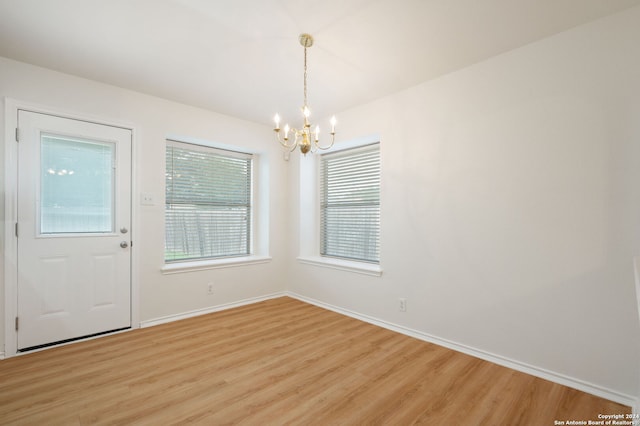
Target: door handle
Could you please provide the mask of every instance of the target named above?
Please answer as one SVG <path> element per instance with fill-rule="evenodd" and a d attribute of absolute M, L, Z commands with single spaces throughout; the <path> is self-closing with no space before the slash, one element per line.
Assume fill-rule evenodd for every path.
<path fill-rule="evenodd" d="M 127 241 L 123 241 L 120 243 L 120 247 L 123 248 L 127 248 L 128 246 L 129 245 Z"/>

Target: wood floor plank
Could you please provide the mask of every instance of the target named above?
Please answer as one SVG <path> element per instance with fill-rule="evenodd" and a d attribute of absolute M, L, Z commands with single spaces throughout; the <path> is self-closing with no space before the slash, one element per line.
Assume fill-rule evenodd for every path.
<path fill-rule="evenodd" d="M 289 298 L 284 297 L 234 309 L 46 350 L 0 361 L 0 425 L 90 425 L 113 424 L 156 425 L 180 424 L 375 425 L 445 424 L 450 425 L 553 425 L 555 420 L 597 420 L 597 415 L 631 413 L 628 407 L 409 337 Z"/>

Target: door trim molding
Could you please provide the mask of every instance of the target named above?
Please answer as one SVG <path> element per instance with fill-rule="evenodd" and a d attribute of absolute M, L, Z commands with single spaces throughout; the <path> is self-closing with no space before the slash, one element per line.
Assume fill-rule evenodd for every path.
<path fill-rule="evenodd" d="M 18 274 L 17 265 L 17 239 L 15 235 L 15 224 L 17 220 L 17 214 L 18 146 L 15 138 L 15 134 L 18 123 L 18 111 L 22 110 L 64 118 L 126 129 L 131 131 L 131 241 L 135 241 L 131 248 L 131 304 L 130 308 L 131 316 L 131 329 L 140 328 L 139 300 L 138 257 L 140 244 L 137 242 L 139 225 L 138 208 L 134 201 L 138 192 L 137 174 L 138 145 L 136 141 L 137 133 L 135 127 L 130 123 L 125 123 L 72 111 L 65 111 L 55 108 L 25 102 L 6 97 L 4 97 L 4 174 L 3 178 L 5 194 L 4 199 L 4 263 L 0 265 L 4 267 L 4 286 L 4 351 L 0 350 L 6 359 L 17 355 L 17 335 L 14 323 L 17 313 L 17 278 Z"/>

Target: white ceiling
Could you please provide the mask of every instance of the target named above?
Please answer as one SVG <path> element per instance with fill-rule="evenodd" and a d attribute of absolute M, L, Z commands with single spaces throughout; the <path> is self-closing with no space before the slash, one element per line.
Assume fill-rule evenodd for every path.
<path fill-rule="evenodd" d="M 316 44 L 308 50 L 309 105 L 314 116 L 325 116 L 417 84 L 570 28 L 639 4 L 639 0 L 251 0 L 0 0 L 0 56 L 6 57 L 269 125 L 275 112 L 297 123 L 302 99 L 303 49 L 298 42 L 298 35 L 306 31 L 314 36 Z"/>

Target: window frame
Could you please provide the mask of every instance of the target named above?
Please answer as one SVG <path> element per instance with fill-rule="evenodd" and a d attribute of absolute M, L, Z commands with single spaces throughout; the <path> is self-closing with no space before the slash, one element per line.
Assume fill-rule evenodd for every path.
<path fill-rule="evenodd" d="M 379 165 L 380 157 L 380 149 L 379 142 L 372 143 L 321 154 L 319 160 L 319 181 L 320 189 L 319 193 L 320 221 L 320 256 L 325 258 L 338 259 L 346 261 L 379 265 L 380 261 L 380 169 Z M 378 164 L 377 175 L 378 182 L 376 199 L 358 203 L 360 206 L 355 206 L 356 198 L 344 199 L 340 202 L 330 202 L 325 197 L 330 197 L 330 188 L 325 184 L 326 178 L 326 168 L 335 160 L 339 162 L 344 161 L 359 162 L 358 158 L 373 152 L 377 157 Z M 352 207 L 362 207 L 358 211 L 362 213 L 369 207 L 375 207 L 377 216 L 377 231 L 375 238 L 377 246 L 374 255 L 362 253 L 361 257 L 353 250 L 332 248 L 335 253 L 331 253 L 332 249 L 328 241 L 328 235 L 334 235 L 333 242 L 349 243 L 349 239 L 336 238 L 336 234 L 343 234 L 336 229 L 328 229 L 328 221 L 325 217 L 331 210 L 338 211 L 342 208 L 347 208 L 351 205 Z M 345 195 L 339 188 L 334 187 L 333 197 L 338 198 L 341 192 Z M 367 178 L 366 174 L 358 174 L 358 178 Z M 340 173 L 334 173 L 340 177 Z M 343 179 L 347 176 L 343 175 Z"/>
<path fill-rule="evenodd" d="M 256 153 L 226 145 L 208 143 L 207 141 L 167 137 L 165 143 L 165 150 L 171 145 L 193 146 L 198 150 L 210 151 L 223 155 L 227 152 L 230 157 L 237 156 L 245 156 L 251 158 L 251 173 L 249 205 L 250 209 L 247 240 L 248 248 L 247 253 L 227 256 L 205 257 L 175 260 L 167 260 L 163 249 L 163 266 L 161 270 L 163 274 L 171 274 L 186 271 L 192 271 L 230 267 L 248 264 L 266 263 L 272 259 L 267 255 L 256 255 L 254 251 L 256 238 L 259 233 L 256 228 L 258 224 L 262 224 L 263 220 L 256 217 L 263 213 L 256 199 L 261 197 L 257 194 L 261 191 L 258 181 L 260 158 Z M 164 229 L 164 240 L 166 245 L 167 199 L 163 204 L 165 224 Z M 168 171 L 165 153 L 165 174 Z M 264 244 L 260 243 L 257 251 L 264 251 L 259 248 Z"/>
<path fill-rule="evenodd" d="M 369 276 L 381 277 L 383 273 L 383 237 L 382 233 L 383 217 L 383 200 L 382 181 L 380 194 L 381 208 L 380 247 L 381 247 L 380 260 L 378 264 L 328 257 L 320 256 L 320 175 L 320 167 L 319 154 L 299 156 L 299 182 L 306 182 L 312 184 L 298 185 L 298 212 L 299 218 L 298 236 L 299 252 L 297 261 L 301 264 L 328 269 L 344 271 Z M 362 147 L 366 145 L 379 144 L 380 148 L 381 170 L 381 179 L 383 174 L 382 165 L 383 161 L 382 138 L 378 133 L 368 135 L 342 142 L 323 152 L 331 153 L 348 149 Z"/>

